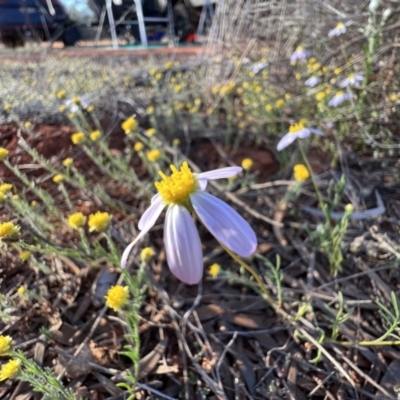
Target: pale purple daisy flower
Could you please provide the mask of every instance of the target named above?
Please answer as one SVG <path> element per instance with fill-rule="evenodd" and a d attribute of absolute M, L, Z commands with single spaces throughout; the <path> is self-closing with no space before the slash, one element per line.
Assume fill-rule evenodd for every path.
<path fill-rule="evenodd" d="M 291 56 L 290 59 L 291 63 L 295 63 L 296 61 L 305 59 L 311 55 L 311 52 L 307 50 L 305 50 L 302 46 L 298 46 Z"/>
<path fill-rule="evenodd" d="M 351 93 L 344 92 L 342 91 L 338 91 L 334 97 L 329 101 L 328 106 L 332 107 L 336 107 L 343 103 L 345 101 L 350 99 L 354 97 L 355 96 Z"/>
<path fill-rule="evenodd" d="M 320 77 L 313 76 L 311 77 L 305 81 L 305 85 L 311 87 L 313 87 L 319 84 L 322 80 Z"/>
<path fill-rule="evenodd" d="M 311 134 L 316 134 L 322 136 L 324 135 L 322 131 L 313 128 L 309 128 L 305 126 L 307 122 L 304 118 L 297 123 L 291 125 L 287 134 L 282 137 L 277 146 L 277 150 L 280 151 L 287 147 L 291 144 L 297 139 L 303 139 L 307 137 Z"/>
<path fill-rule="evenodd" d="M 353 21 L 349 21 L 344 24 L 343 22 L 338 22 L 335 28 L 329 31 L 328 36 L 329 37 L 339 36 L 345 33 L 346 31 L 346 27 L 351 25 Z"/>
<path fill-rule="evenodd" d="M 364 79 L 364 77 L 362 75 L 358 74 L 351 74 L 346 78 L 345 78 L 340 82 L 339 86 L 342 88 L 344 88 L 348 86 L 354 86 L 363 81 Z"/>
<path fill-rule="evenodd" d="M 250 226 L 236 211 L 221 200 L 205 191 L 208 180 L 228 178 L 236 175 L 242 171 L 242 167 L 228 167 L 197 174 L 193 173 L 185 161 L 179 170 L 171 165 L 172 174 L 167 176 L 161 172 L 162 181 L 155 183 L 158 193 L 152 198 L 150 207 L 143 214 L 139 222 L 138 227 L 141 232 L 137 237 L 125 250 L 122 256 L 121 263 L 122 268 L 126 267 L 128 257 L 134 245 L 153 227 L 164 208 L 168 206 L 165 222 L 164 233 L 164 240 L 167 262 L 172 273 L 183 282 L 189 284 L 196 284 L 201 280 L 203 272 L 203 258 L 201 242 L 191 212 L 195 215 L 220 243 L 238 255 L 244 257 L 249 257 L 256 251 L 257 245 L 256 235 Z"/>
<path fill-rule="evenodd" d="M 260 71 L 268 66 L 268 62 L 258 62 L 260 63 L 253 64 L 250 68 L 252 71 L 253 72 L 256 74 Z"/>

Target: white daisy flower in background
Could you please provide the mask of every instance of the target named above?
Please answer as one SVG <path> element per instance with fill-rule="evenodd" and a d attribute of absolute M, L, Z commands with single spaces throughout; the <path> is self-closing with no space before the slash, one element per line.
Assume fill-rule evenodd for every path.
<path fill-rule="evenodd" d="M 363 81 L 365 77 L 359 74 L 349 74 L 348 77 L 344 78 L 340 83 L 339 86 L 342 88 L 344 88 L 348 86 L 354 86 Z"/>
<path fill-rule="evenodd" d="M 201 242 L 191 213 L 194 212 L 197 217 L 219 242 L 238 255 L 244 257 L 248 257 L 256 251 L 257 241 L 255 233 L 248 223 L 232 208 L 221 200 L 205 191 L 208 180 L 228 178 L 236 175 L 242 171 L 242 167 L 228 167 L 197 174 L 193 173 L 185 161 L 179 170 L 171 165 L 172 174 L 168 176 L 159 171 L 162 181 L 155 183 L 158 193 L 152 198 L 150 207 L 143 214 L 139 222 L 138 227 L 141 232 L 137 237 L 125 250 L 122 256 L 121 263 L 122 268 L 126 267 L 128 257 L 134 245 L 153 227 L 164 208 L 168 206 L 165 222 L 164 233 L 164 239 L 167 262 L 172 273 L 183 282 L 189 284 L 196 284 L 201 280 L 203 273 L 203 258 Z"/>
<path fill-rule="evenodd" d="M 338 22 L 335 28 L 330 30 L 328 34 L 328 37 L 340 36 L 346 32 L 346 27 L 351 25 L 353 21 L 349 21 L 345 23 L 341 22 Z"/>
<path fill-rule="evenodd" d="M 305 81 L 305 85 L 310 87 L 314 87 L 319 84 L 322 80 L 320 77 L 313 76 L 311 77 Z"/>
<path fill-rule="evenodd" d="M 252 71 L 253 72 L 256 74 L 260 71 L 268 66 L 268 62 L 258 62 L 260 63 L 253 64 L 250 68 Z"/>
<path fill-rule="evenodd" d="M 316 134 L 322 136 L 324 135 L 323 132 L 317 129 L 311 128 L 306 127 L 307 121 L 306 119 L 301 119 L 299 122 L 291 125 L 287 134 L 282 137 L 277 146 L 277 150 L 280 151 L 282 150 L 291 144 L 297 139 L 303 139 L 307 137 L 311 134 Z"/>
<path fill-rule="evenodd" d="M 74 97 L 70 99 L 65 101 L 65 105 L 68 110 L 69 108 L 69 111 L 74 113 L 78 112 L 80 106 L 84 109 L 86 109 L 89 105 L 90 104 L 86 96 L 74 96 Z"/>
<path fill-rule="evenodd" d="M 307 50 L 305 50 L 302 46 L 298 46 L 290 58 L 291 63 L 295 63 L 296 61 L 305 59 L 311 55 L 311 52 Z"/>
<path fill-rule="evenodd" d="M 334 97 L 329 101 L 328 106 L 332 107 L 336 107 L 343 103 L 345 101 L 350 99 L 354 97 L 354 95 L 350 93 L 342 91 L 338 91 Z"/>

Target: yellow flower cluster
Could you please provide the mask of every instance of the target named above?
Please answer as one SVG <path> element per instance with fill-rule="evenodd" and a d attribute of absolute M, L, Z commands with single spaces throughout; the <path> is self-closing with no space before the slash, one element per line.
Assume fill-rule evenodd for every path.
<path fill-rule="evenodd" d="M 89 135 L 90 139 L 95 142 L 96 141 L 100 139 L 101 135 L 101 134 L 100 130 L 94 130 L 96 131 L 92 131 Z"/>
<path fill-rule="evenodd" d="M 141 142 L 136 142 L 134 145 L 134 150 L 137 152 L 139 152 L 143 150 L 144 146 L 145 145 Z"/>
<path fill-rule="evenodd" d="M 109 289 L 105 297 L 106 303 L 107 306 L 111 308 L 115 311 L 119 311 L 122 307 L 126 305 L 129 297 L 129 291 L 127 286 L 124 287 L 120 285 L 115 285 Z"/>
<path fill-rule="evenodd" d="M 58 184 L 62 182 L 64 178 L 63 175 L 59 174 L 57 174 L 52 178 L 53 182 L 54 182 Z"/>
<path fill-rule="evenodd" d="M 68 167 L 72 166 L 73 162 L 73 160 L 70 156 L 69 158 L 64 159 L 62 163 L 64 166 L 68 168 Z"/>
<path fill-rule="evenodd" d="M 13 184 L 6 183 L 2 183 L 4 184 L 0 184 L 0 192 L 5 194 L 10 192 L 13 186 L 11 185 Z"/>
<path fill-rule="evenodd" d="M 19 255 L 20 260 L 24 262 L 28 260 L 29 259 L 31 255 L 30 251 L 26 250 L 24 251 L 22 251 Z"/>
<path fill-rule="evenodd" d="M 68 224 L 72 229 L 76 229 L 76 230 L 84 226 L 86 222 L 86 217 L 80 212 L 76 212 L 78 213 L 71 214 L 68 218 Z"/>
<path fill-rule="evenodd" d="M 72 143 L 77 145 L 82 143 L 85 139 L 85 134 L 82 132 L 77 132 L 73 134 L 72 135 L 71 137 Z"/>
<path fill-rule="evenodd" d="M 130 133 L 134 131 L 137 127 L 138 124 L 135 118 L 134 117 L 130 117 L 124 121 L 121 125 L 121 127 L 124 131 L 126 133 Z"/>
<path fill-rule="evenodd" d="M 245 158 L 244 160 L 243 158 L 241 165 L 243 169 L 247 171 L 251 169 L 253 165 L 253 160 L 250 158 Z"/>
<path fill-rule="evenodd" d="M 8 150 L 2 147 L 0 147 L 0 161 L 4 161 L 8 156 L 9 153 Z"/>
<path fill-rule="evenodd" d="M 20 370 L 20 366 L 21 362 L 19 360 L 15 359 L 9 361 L 1 367 L 0 372 L 0 382 L 6 380 L 6 379 L 15 378 L 18 374 Z"/>
<path fill-rule="evenodd" d="M 310 175 L 310 174 L 306 166 L 302 164 L 296 164 L 293 169 L 294 177 L 296 181 L 302 182 L 308 179 Z"/>
<path fill-rule="evenodd" d="M 19 226 L 15 226 L 12 222 L 5 222 L 0 224 L 0 239 L 5 238 L 14 238 L 18 237 L 19 231 L 20 230 Z"/>
<path fill-rule="evenodd" d="M 221 266 L 217 263 L 213 263 L 209 268 L 208 272 L 211 277 L 215 278 L 219 275 L 221 270 Z"/>
<path fill-rule="evenodd" d="M 147 263 L 153 257 L 155 253 L 153 249 L 150 247 L 146 247 L 141 251 L 140 256 L 141 261 Z"/>
<path fill-rule="evenodd" d="M 152 149 L 154 150 L 149 150 L 146 154 L 147 159 L 151 162 L 157 162 L 159 159 L 161 155 L 161 151 L 158 149 Z"/>
<path fill-rule="evenodd" d="M 7 356 L 10 352 L 12 349 L 12 338 L 9 336 L 0 335 L 0 356 Z"/>
<path fill-rule="evenodd" d="M 106 212 L 101 212 L 99 211 L 94 214 L 90 214 L 88 222 L 90 232 L 96 231 L 99 232 L 103 232 L 107 230 L 111 219 L 111 216 Z"/>

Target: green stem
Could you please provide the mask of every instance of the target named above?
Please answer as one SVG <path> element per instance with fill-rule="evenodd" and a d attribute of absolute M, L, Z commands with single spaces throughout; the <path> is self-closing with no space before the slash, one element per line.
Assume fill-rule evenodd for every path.
<path fill-rule="evenodd" d="M 263 281 L 262 280 L 255 270 L 238 256 L 235 254 L 233 252 L 220 242 L 219 243 L 220 245 L 230 256 L 232 258 L 240 265 L 244 268 L 252 275 L 259 285 L 263 293 L 266 300 L 270 305 L 274 306 L 274 301 L 271 296 Z"/>

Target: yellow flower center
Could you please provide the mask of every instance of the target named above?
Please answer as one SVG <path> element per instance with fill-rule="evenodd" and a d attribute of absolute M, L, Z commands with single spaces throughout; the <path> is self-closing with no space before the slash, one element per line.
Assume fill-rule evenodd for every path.
<path fill-rule="evenodd" d="M 342 22 L 338 22 L 336 28 L 340 29 L 344 27 L 344 23 Z"/>
<path fill-rule="evenodd" d="M 190 194 L 194 193 L 198 188 L 197 180 L 193 173 L 186 162 L 184 162 L 179 170 L 173 165 L 170 166 L 172 173 L 170 176 L 166 176 L 163 172 L 159 171 L 160 176 L 162 177 L 162 181 L 154 183 L 162 198 L 166 203 L 181 204 L 187 203 L 189 199 Z"/>
<path fill-rule="evenodd" d="M 307 121 L 303 119 L 296 123 L 291 125 L 289 129 L 289 133 L 293 134 L 299 131 L 305 127 Z"/>

